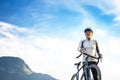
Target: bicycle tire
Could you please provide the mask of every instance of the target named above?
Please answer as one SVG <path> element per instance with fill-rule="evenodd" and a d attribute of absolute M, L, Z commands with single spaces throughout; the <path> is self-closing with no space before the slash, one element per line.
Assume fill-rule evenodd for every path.
<path fill-rule="evenodd" d="M 71 80 L 79 80 L 77 74 L 74 74 L 71 78 Z"/>
<path fill-rule="evenodd" d="M 101 80 L 101 72 L 98 66 L 93 64 L 91 66 L 90 64 L 88 68 L 90 69 L 93 68 L 97 71 L 97 76 L 98 80 Z M 85 78 L 84 73 L 83 73 L 80 79 L 81 80 L 85 80 Z M 93 80 L 94 80 L 94 79 L 93 78 Z"/>

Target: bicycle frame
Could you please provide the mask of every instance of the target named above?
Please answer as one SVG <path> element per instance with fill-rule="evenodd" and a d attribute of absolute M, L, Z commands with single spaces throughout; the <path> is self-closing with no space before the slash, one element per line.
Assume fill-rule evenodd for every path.
<path fill-rule="evenodd" d="M 88 68 L 88 61 L 84 62 L 82 66 L 79 68 L 80 65 L 77 65 L 77 76 L 79 80 L 79 73 L 82 68 L 83 70 L 83 74 L 84 72 L 85 74 L 86 79 L 87 77 L 87 71 L 86 71 Z M 83 69 L 83 68 L 84 68 L 85 69 Z"/>

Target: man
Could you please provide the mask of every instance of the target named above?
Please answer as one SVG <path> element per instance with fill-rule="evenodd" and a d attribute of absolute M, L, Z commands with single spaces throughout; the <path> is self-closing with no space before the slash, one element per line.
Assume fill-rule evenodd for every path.
<path fill-rule="evenodd" d="M 102 57 L 102 55 L 100 53 L 97 41 L 96 40 L 92 40 L 93 32 L 94 31 L 90 28 L 86 28 L 84 31 L 86 38 L 86 39 L 81 41 L 78 48 L 78 51 L 82 53 L 83 54 L 85 53 L 93 56 L 97 56 L 98 55 L 101 59 Z M 96 60 L 96 59 L 89 57 L 88 60 L 88 65 L 94 64 L 97 65 Z M 94 79 L 95 80 L 99 80 L 97 78 L 97 74 L 95 70 L 93 69 L 92 70 L 93 75 Z M 85 57 L 86 59 L 87 55 L 83 55 L 83 63 L 85 62 Z"/>

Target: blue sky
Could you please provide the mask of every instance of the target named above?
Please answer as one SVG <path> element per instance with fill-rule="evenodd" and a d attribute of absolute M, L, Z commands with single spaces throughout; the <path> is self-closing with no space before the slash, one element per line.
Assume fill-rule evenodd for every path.
<path fill-rule="evenodd" d="M 70 0 L 68 4 L 68 2 L 64 0 L 60 1 L 57 1 L 57 2 L 53 0 L 49 1 L 50 0 L 33 0 L 35 1 L 29 0 L 11 0 L 13 1 L 7 0 L 2 0 L 0 4 L 1 5 L 0 10 L 1 8 L 0 15 L 0 20 L 8 23 L 16 25 L 20 27 L 35 28 L 44 28 L 46 27 L 41 27 L 45 24 L 47 24 L 46 26 L 48 30 L 52 32 L 55 31 L 59 31 L 65 29 L 71 29 L 80 25 L 85 18 L 88 18 L 90 21 L 91 19 L 95 21 L 96 25 L 98 24 L 102 25 L 99 27 L 104 27 L 105 25 L 107 29 L 112 30 L 118 31 L 120 30 L 119 27 L 117 28 L 118 29 L 114 28 L 114 24 L 118 23 L 117 22 L 113 20 L 119 15 L 117 15 L 114 13 L 107 13 L 107 9 L 105 13 L 105 11 L 99 7 L 99 5 L 101 6 L 104 8 L 104 4 L 103 7 L 102 4 L 103 1 L 100 2 L 94 1 L 90 3 L 86 0 L 87 1 L 74 1 Z M 116 35 L 117 33 L 113 31 L 112 33 Z M 90 24 L 93 25 L 92 21 Z M 93 6 L 93 3 L 97 3 L 95 4 Z M 88 26 L 87 24 L 84 26 Z M 106 7 L 107 3 L 105 6 Z M 118 26 L 120 25 L 116 25 Z M 91 25 L 90 27 L 92 27 Z M 91 17 L 93 18 L 90 18 Z"/>
<path fill-rule="evenodd" d="M 61 80 L 70 80 L 71 75 L 75 72 L 75 68 L 73 64 L 77 61 L 75 58 L 79 53 L 77 49 L 78 44 L 81 39 L 85 38 L 84 35 L 83 31 L 86 27 L 90 27 L 94 30 L 94 34 L 93 38 L 97 39 L 100 44 L 101 49 L 101 53 L 105 54 L 104 55 L 104 58 L 102 63 L 100 63 L 100 67 L 103 72 L 103 80 L 111 80 L 120 78 L 119 76 L 114 74 L 115 73 L 116 73 L 120 74 L 116 71 L 119 71 L 113 66 L 115 65 L 119 67 L 120 67 L 119 59 L 120 53 L 119 49 L 120 41 L 120 33 L 119 35 L 120 27 L 120 9 L 119 11 L 120 6 L 119 5 L 120 1 L 118 0 L 111 1 L 107 0 L 95 1 L 97 0 L 88 1 L 90 0 L 58 0 L 60 1 L 52 0 L 0 0 L 0 27 L 0 39 L 0 43 L 1 47 L 0 48 L 0 56 L 17 56 L 22 58 L 29 64 L 33 71 L 49 74 Z M 113 74 L 109 73 L 109 69 L 112 69 L 110 68 L 115 69 L 113 73 Z M 49 64 L 49 69 L 48 67 Z"/>

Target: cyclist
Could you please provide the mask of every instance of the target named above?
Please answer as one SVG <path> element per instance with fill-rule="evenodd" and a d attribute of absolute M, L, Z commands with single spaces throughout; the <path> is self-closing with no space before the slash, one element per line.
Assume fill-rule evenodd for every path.
<path fill-rule="evenodd" d="M 79 43 L 78 50 L 80 52 L 84 54 L 84 53 L 89 54 L 93 56 L 97 56 L 97 55 L 101 58 L 102 58 L 102 54 L 100 54 L 100 53 L 97 41 L 92 39 L 93 34 L 93 30 L 90 28 L 86 28 L 84 31 L 86 38 L 87 39 L 83 40 Z M 88 60 L 88 65 L 94 64 L 97 65 L 96 60 L 96 59 L 89 57 Z M 97 75 L 96 70 L 92 69 L 93 76 L 94 80 L 98 80 L 97 77 Z M 85 61 L 85 57 L 86 59 L 87 55 L 83 55 L 83 64 Z"/>

